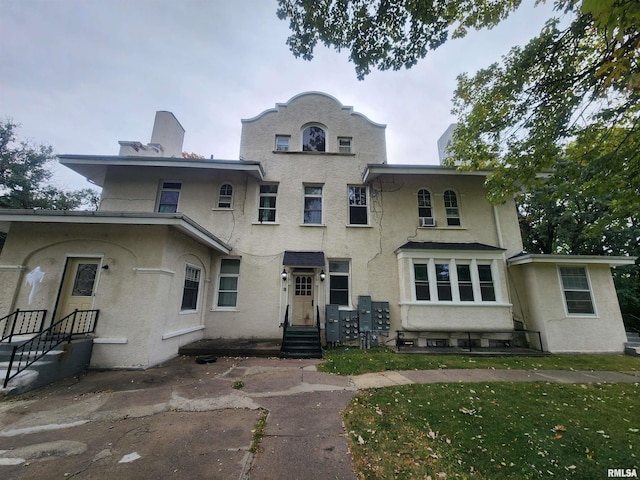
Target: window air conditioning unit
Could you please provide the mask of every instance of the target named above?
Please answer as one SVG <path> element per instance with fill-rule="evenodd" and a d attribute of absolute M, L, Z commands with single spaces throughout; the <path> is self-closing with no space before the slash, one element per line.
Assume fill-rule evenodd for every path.
<path fill-rule="evenodd" d="M 436 225 L 435 219 L 432 217 L 420 217 L 420 227 L 435 227 Z"/>

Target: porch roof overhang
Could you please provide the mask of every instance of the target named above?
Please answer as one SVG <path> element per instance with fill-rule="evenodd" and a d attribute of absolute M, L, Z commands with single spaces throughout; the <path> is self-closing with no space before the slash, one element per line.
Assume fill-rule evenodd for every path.
<path fill-rule="evenodd" d="M 611 267 L 615 267 L 635 264 L 637 261 L 637 257 L 623 256 L 587 255 L 573 255 L 551 254 L 536 254 L 522 253 L 507 259 L 507 265 L 520 265 L 536 263 L 559 264 L 603 264 Z"/>
<path fill-rule="evenodd" d="M 322 266 L 324 268 L 325 262 L 324 252 L 296 251 L 284 251 L 283 264 L 285 266 L 314 267 Z"/>
<path fill-rule="evenodd" d="M 400 175 L 404 176 L 427 175 L 443 175 L 466 176 L 476 176 L 485 177 L 489 175 L 492 171 L 482 170 L 470 171 L 460 170 L 456 167 L 449 167 L 438 165 L 420 165 L 398 164 L 368 164 L 363 174 L 363 183 L 367 183 L 383 175 Z"/>
<path fill-rule="evenodd" d="M 476 242 L 421 242 L 409 241 L 397 249 L 396 251 L 405 250 L 444 250 L 467 251 L 500 252 L 505 251 L 505 249 Z"/>
<path fill-rule="evenodd" d="M 95 224 L 104 225 L 149 225 L 168 226 L 175 229 L 202 244 L 224 254 L 230 254 L 231 247 L 219 239 L 213 234 L 185 215 L 180 213 L 115 212 L 105 211 L 75 211 L 53 210 L 9 210 L 0 210 L 0 231 L 8 232 L 11 223 L 46 223 L 91 225 Z"/>
<path fill-rule="evenodd" d="M 103 187 L 108 167 L 117 166 L 157 168 L 180 168 L 244 172 L 260 180 L 264 179 L 265 173 L 261 163 L 256 161 L 203 159 L 191 159 L 159 157 L 111 156 L 77 155 L 66 154 L 57 156 L 59 163 L 83 176 L 90 182 Z"/>

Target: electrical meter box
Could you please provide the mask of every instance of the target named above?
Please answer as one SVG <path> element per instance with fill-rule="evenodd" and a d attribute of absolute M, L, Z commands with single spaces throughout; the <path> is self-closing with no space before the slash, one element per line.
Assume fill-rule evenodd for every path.
<path fill-rule="evenodd" d="M 336 304 L 327 304 L 325 310 L 325 328 L 326 342 L 331 343 L 340 341 L 340 327 L 339 306 Z"/>
<path fill-rule="evenodd" d="M 372 320 L 372 330 L 381 331 L 386 331 L 390 330 L 390 317 L 389 302 L 371 302 Z"/>
<path fill-rule="evenodd" d="M 340 341 L 350 341 L 357 340 L 359 335 L 358 318 L 358 311 L 346 311 L 342 310 L 339 312 L 340 324 Z"/>
<path fill-rule="evenodd" d="M 358 303 L 359 327 L 361 332 L 366 332 L 370 331 L 374 329 L 372 321 L 372 302 L 370 296 L 358 296 Z"/>

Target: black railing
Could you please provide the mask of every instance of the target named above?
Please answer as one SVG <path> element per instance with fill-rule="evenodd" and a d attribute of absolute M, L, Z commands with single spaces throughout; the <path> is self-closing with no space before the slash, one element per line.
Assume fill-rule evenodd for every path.
<path fill-rule="evenodd" d="M 289 325 L 289 321 L 288 314 L 289 310 L 289 306 L 288 304 L 285 311 L 285 315 L 283 324 L 283 338 L 282 345 L 284 345 L 284 342 L 286 334 L 287 329 Z"/>
<path fill-rule="evenodd" d="M 4 389 L 10 380 L 62 343 L 71 342 L 73 335 L 81 335 L 95 332 L 99 314 L 99 310 L 75 310 L 74 312 L 56 322 L 29 340 L 13 347 L 12 352 L 4 382 Z"/>
<path fill-rule="evenodd" d="M 405 337 L 405 334 L 420 335 L 433 335 L 432 340 L 439 340 L 444 335 L 450 338 L 454 337 L 460 339 L 466 340 L 467 344 L 461 347 L 470 352 L 475 348 L 478 350 L 486 349 L 489 347 L 473 347 L 473 340 L 478 340 L 478 335 L 501 334 L 510 334 L 513 345 L 505 346 L 505 348 L 511 348 L 517 343 L 516 336 L 523 334 L 528 349 L 530 348 L 544 352 L 542 344 L 541 335 L 540 331 L 528 330 L 501 330 L 463 331 L 459 330 L 443 331 L 432 331 L 423 330 L 419 331 L 396 331 L 396 346 L 400 351 L 400 347 L 410 345 L 415 347 L 419 337 Z M 538 346 L 532 346 L 527 336 L 528 333 L 537 336 L 538 342 Z M 450 347 L 448 345 L 437 345 L 432 348 Z"/>
<path fill-rule="evenodd" d="M 17 310 L 0 319 L 0 331 L 2 335 L 0 341 L 12 341 L 13 336 L 38 333 L 42 330 L 46 316 L 47 310 L 21 310 Z"/>

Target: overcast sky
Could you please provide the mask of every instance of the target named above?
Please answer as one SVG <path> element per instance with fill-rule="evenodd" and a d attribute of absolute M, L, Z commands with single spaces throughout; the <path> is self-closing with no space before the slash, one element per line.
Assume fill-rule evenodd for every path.
<path fill-rule="evenodd" d="M 20 123 L 19 137 L 54 146 L 56 153 L 117 155 L 119 139 L 149 142 L 156 110 L 171 110 L 186 130 L 184 150 L 219 159 L 238 159 L 241 119 L 253 117 L 303 91 L 323 91 L 376 122 L 387 124 L 388 163 L 438 164 L 436 140 L 455 119 L 450 113 L 457 74 L 474 71 L 500 59 L 513 45 L 522 45 L 538 32 L 551 13 L 551 4 L 533 8 L 534 0 L 524 0 L 521 9 L 492 31 L 472 32 L 465 39 L 451 41 L 407 71 L 371 73 L 364 81 L 358 81 L 347 54 L 319 47 L 313 62 L 295 59 L 284 42 L 289 34 L 288 23 L 276 18 L 277 1 L 271 0 L 0 0 L 0 118 Z M 56 185 L 62 188 L 81 188 L 89 186 L 83 178 L 60 166 L 56 171 Z"/>

